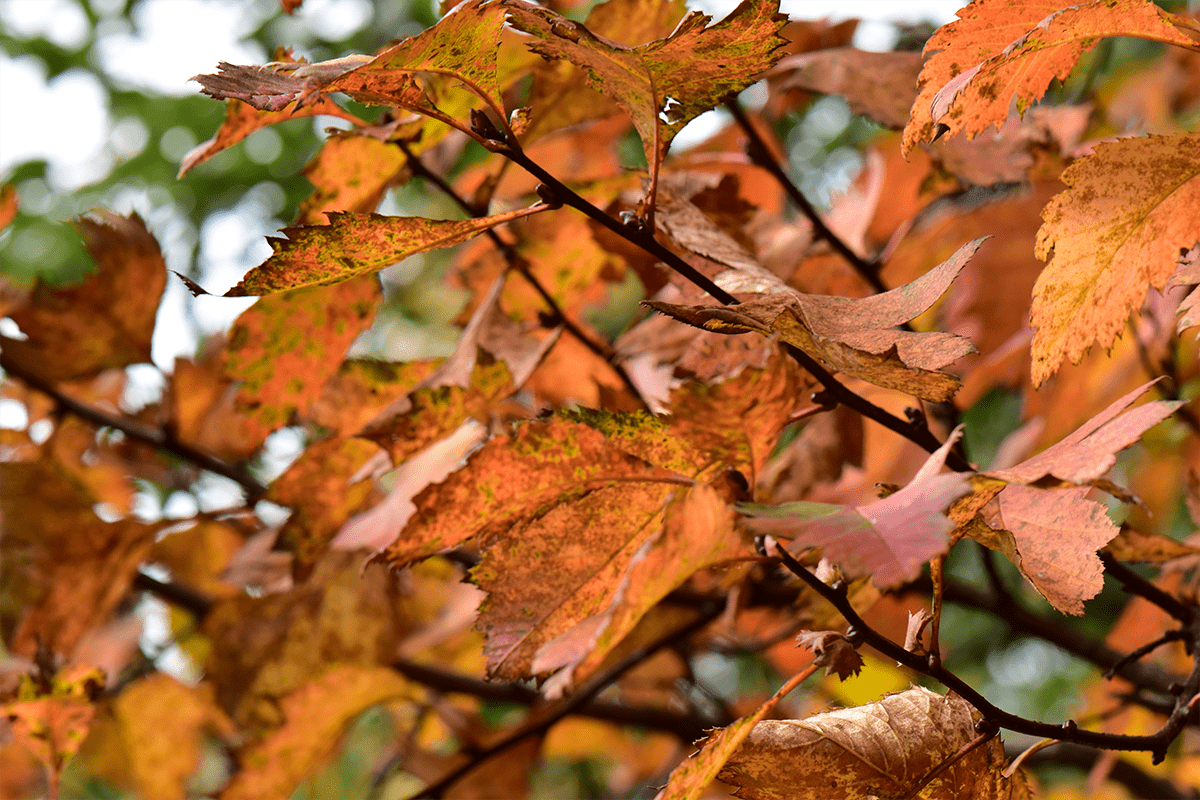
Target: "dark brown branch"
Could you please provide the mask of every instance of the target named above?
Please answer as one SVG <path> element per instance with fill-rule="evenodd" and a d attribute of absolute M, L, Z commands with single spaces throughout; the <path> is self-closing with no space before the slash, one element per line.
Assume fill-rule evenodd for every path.
<path fill-rule="evenodd" d="M 1150 775 L 1125 759 L 1118 759 L 1113 766 L 1108 778 L 1126 787 L 1131 797 L 1161 800 L 1183 800 L 1200 798 L 1200 790 L 1182 791 L 1168 780 Z M 1089 772 L 1095 765 L 1100 755 L 1096 750 L 1084 746 L 1066 743 L 1060 743 L 1032 754 L 1022 763 L 1030 767 L 1045 765 L 1067 765 Z M 1006 747 L 1007 754 L 1012 758 L 1020 754 Z"/>
<path fill-rule="evenodd" d="M 203 593 L 189 586 L 173 581 L 161 581 L 140 570 L 135 574 L 132 584 L 134 589 L 151 593 L 164 601 L 177 606 L 191 613 L 199 621 L 203 620 L 211 610 L 213 603 L 212 599 Z"/>
<path fill-rule="evenodd" d="M 1073 721 L 1058 725 L 1030 720 L 998 708 L 937 660 L 918 656 L 885 637 L 866 624 L 850 604 L 846 593 L 827 585 L 810 572 L 781 546 L 777 545 L 776 550 L 784 565 L 837 609 L 847 621 L 854 632 L 881 654 L 919 673 L 935 679 L 967 700 L 988 720 L 1000 727 L 1040 737 L 1075 742 L 1100 749 L 1149 751 L 1155 764 L 1165 759 L 1168 746 L 1179 736 L 1187 722 L 1190 712 L 1189 701 L 1200 693 L 1200 624 L 1194 623 L 1188 627 L 1188 639 L 1192 642 L 1193 668 L 1183 684 L 1174 687 L 1175 702 L 1166 722 L 1157 733 L 1146 735 L 1127 735 L 1104 733 L 1080 729 Z"/>
<path fill-rule="evenodd" d="M 708 730 L 728 724 L 732 720 L 712 718 L 698 714 L 682 714 L 659 708 L 629 706 L 618 703 L 593 699 L 575 709 L 572 714 L 669 733 L 689 744 L 704 736 Z M 488 700 L 531 706 L 539 705 L 544 700 L 536 689 L 521 683 L 484 681 L 433 667 L 399 659 L 391 664 L 393 668 L 410 679 L 441 692 L 465 694 Z"/>
<path fill-rule="evenodd" d="M 1106 552 L 1101 552 L 1100 557 L 1107 573 L 1120 582 L 1128 592 L 1141 596 L 1162 609 L 1187 627 L 1196 616 L 1194 607 L 1186 605 L 1141 576 Z"/>
<path fill-rule="evenodd" d="M 1104 677 L 1110 679 L 1120 672 L 1127 665 L 1136 662 L 1160 647 L 1173 641 L 1186 640 L 1186 633 L 1182 630 L 1171 630 L 1156 639 L 1132 651 L 1105 672 Z"/>
<path fill-rule="evenodd" d="M 32 388 L 51 397 L 59 408 L 97 426 L 117 430 L 133 439 L 144 442 L 161 450 L 170 453 L 203 469 L 230 479 L 239 484 L 246 493 L 248 502 L 252 503 L 266 494 L 268 488 L 240 465 L 227 462 L 212 455 L 179 441 L 164 430 L 152 428 L 129 418 L 113 415 L 75 399 L 61 391 L 53 383 L 14 363 L 0 352 L 0 369 L 18 378 Z"/>
<path fill-rule="evenodd" d="M 735 97 L 731 96 L 725 102 L 725 106 L 732 114 L 747 138 L 747 154 L 754 163 L 766 170 L 773 176 L 813 226 L 815 237 L 824 240 L 855 269 L 858 274 L 877 292 L 881 293 L 887 290 L 879 276 L 879 264 L 865 261 L 838 237 L 824 222 L 820 215 L 771 154 L 766 143 L 743 110 Z"/>
<path fill-rule="evenodd" d="M 413 798 L 439 798 L 457 781 L 489 759 L 532 736 L 540 735 L 566 716 L 577 712 L 628 670 L 639 664 L 661 649 L 681 640 L 704 627 L 723 612 L 723 606 L 713 603 L 691 622 L 635 649 L 581 685 L 574 694 L 561 703 L 538 714 L 499 741 L 475 754 L 472 759 L 429 786 Z"/>

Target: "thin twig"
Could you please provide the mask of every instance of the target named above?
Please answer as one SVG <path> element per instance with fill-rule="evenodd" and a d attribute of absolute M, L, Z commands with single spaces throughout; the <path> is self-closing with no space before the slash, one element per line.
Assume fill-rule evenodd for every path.
<path fill-rule="evenodd" d="M 489 228 L 483 232 L 504 256 L 510 267 L 522 277 L 540 297 L 550 311 L 550 316 L 578 341 L 608 364 L 631 393 L 645 407 L 649 407 L 636 384 L 620 362 L 616 353 L 609 346 L 595 341 L 583 331 L 581 327 L 565 313 L 556 300 L 530 270 L 525 260 L 509 243 L 504 241 L 494 230 Z M 429 169 L 408 147 L 402 140 L 395 142 L 405 155 L 409 166 L 413 173 L 429 181 L 467 213 L 473 217 L 486 216 L 486 209 L 478 208 L 468 201 L 441 176 Z"/>
<path fill-rule="evenodd" d="M 1187 704 L 1190 699 L 1200 693 L 1200 623 L 1188 626 L 1188 638 L 1193 644 L 1193 668 L 1176 695 L 1174 706 L 1167 721 L 1157 733 L 1146 735 L 1120 735 L 1080 729 L 1072 720 L 1060 726 L 1027 719 L 1000 709 L 937 660 L 924 658 L 908 651 L 869 626 L 851 605 L 846 593 L 825 584 L 801 564 L 781 546 L 777 545 L 776 550 L 784 565 L 814 590 L 833 605 L 865 642 L 882 654 L 919 673 L 933 678 L 961 696 L 977 709 L 985 718 L 1000 727 L 1044 738 L 1053 738 L 1076 742 L 1101 749 L 1150 751 L 1154 763 L 1160 763 L 1165 757 L 1167 748 L 1183 730 L 1191 710 Z"/>
<path fill-rule="evenodd" d="M 1190 624 L 1195 617 L 1195 609 L 1185 604 L 1162 590 L 1107 553 L 1102 551 L 1099 555 L 1107 573 L 1119 581 L 1127 591 L 1140 596 L 1162 609 L 1186 626 Z"/>
<path fill-rule="evenodd" d="M 1137 661 L 1152 652 L 1159 647 L 1173 641 L 1180 641 L 1186 639 L 1186 632 L 1182 630 L 1171 630 L 1156 639 L 1132 651 L 1106 671 L 1103 676 L 1107 679 L 1111 679 L 1126 665 Z"/>
<path fill-rule="evenodd" d="M 246 493 L 248 502 L 252 503 L 266 494 L 267 488 L 241 465 L 230 463 L 181 442 L 166 431 L 149 427 L 129 418 L 108 413 L 76 399 L 65 393 L 51 382 L 20 366 L 0 352 L 0 369 L 18 378 L 32 388 L 51 397 L 59 408 L 97 426 L 110 428 L 176 456 L 203 469 L 230 479 L 239 484 Z"/>
<path fill-rule="evenodd" d="M 725 105 L 747 137 L 747 154 L 754 163 L 771 173 L 796 205 L 812 224 L 816 238 L 824 240 L 854 268 L 856 272 L 880 294 L 888 289 L 879 277 L 879 263 L 866 261 L 856 253 L 827 226 L 820 215 L 770 153 L 766 143 L 743 110 L 735 97 L 731 96 L 725 100 Z"/>
<path fill-rule="evenodd" d="M 632 651 L 586 682 L 567 700 L 524 724 L 502 739 L 476 753 L 469 762 L 453 770 L 415 796 L 413 800 L 424 798 L 440 798 L 454 783 L 489 759 L 532 736 L 540 735 L 566 716 L 584 706 L 623 674 L 649 657 L 662 648 L 702 628 L 718 616 L 724 608 L 715 603 L 691 622 Z"/>

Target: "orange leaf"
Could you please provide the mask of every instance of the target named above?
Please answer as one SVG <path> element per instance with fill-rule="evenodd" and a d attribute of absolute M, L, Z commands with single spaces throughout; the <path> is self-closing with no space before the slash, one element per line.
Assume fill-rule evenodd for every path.
<path fill-rule="evenodd" d="M 1162 289 L 1177 266 L 1180 248 L 1192 246 L 1200 236 L 1200 168 L 1200 134 L 1129 139 L 1098 145 L 1094 154 L 1075 162 L 1061 176 L 1069 188 L 1055 197 L 1043 211 L 1044 223 L 1037 236 L 1037 256 L 1049 262 L 1035 284 L 1031 313 L 1034 329 L 1032 377 L 1037 386 L 1056 372 L 1065 357 L 1077 364 L 1094 340 L 1109 348 L 1131 313 L 1138 310 L 1149 286 Z"/>
<path fill-rule="evenodd" d="M 373 214 L 330 212 L 330 225 L 284 228 L 283 233 L 289 238 L 268 237 L 274 253 L 267 261 L 251 270 L 225 297 L 271 294 L 291 289 L 342 282 L 354 277 L 386 268 L 415 254 L 459 244 L 495 226 L 545 210 L 546 205 L 538 204 L 529 208 L 460 221 L 427 219 L 420 217 L 390 217 Z"/>
<path fill-rule="evenodd" d="M 24 340 L 5 339 L 4 354 L 45 379 L 60 380 L 91 376 L 104 369 L 150 361 L 152 336 L 158 307 L 166 281 L 166 269 L 159 246 L 136 213 L 126 217 L 98 208 L 76 221 L 88 251 L 99 266 L 99 271 L 77 286 L 54 289 L 40 287 L 29 302 L 9 314 L 28 338 Z"/>

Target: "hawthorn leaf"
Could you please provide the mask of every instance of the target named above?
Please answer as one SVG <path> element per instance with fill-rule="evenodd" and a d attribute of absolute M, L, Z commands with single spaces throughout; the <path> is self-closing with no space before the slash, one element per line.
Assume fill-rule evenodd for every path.
<path fill-rule="evenodd" d="M 778 90 L 801 89 L 844 97 L 853 111 L 889 128 L 900 129 L 907 123 L 917 91 L 917 80 L 922 68 L 921 55 L 914 52 L 871 52 L 848 47 L 823 49 L 789 56 L 778 63 L 772 74 L 782 77 Z"/>
<path fill-rule="evenodd" d="M 1042 489 L 1010 484 L 997 495 L 994 515 L 986 514 L 964 529 L 965 534 L 988 547 L 1005 554 L 1046 600 L 1062 613 L 1080 615 L 1084 613 L 1084 601 L 1095 597 L 1103 587 L 1103 566 L 1096 552 L 1115 538 L 1120 528 L 1107 516 L 1104 504 L 1085 498 L 1091 487 L 1084 486 L 1053 489 Z"/>
<path fill-rule="evenodd" d="M 1195 287 L 1200 284 L 1200 243 L 1198 243 L 1180 256 L 1176 270 L 1167 283 L 1168 288 L 1179 286 L 1193 286 L 1191 290 L 1180 303 L 1177 312 L 1177 332 L 1180 333 L 1187 328 L 1200 326 L 1200 288 Z"/>
<path fill-rule="evenodd" d="M 814 653 L 814 666 L 824 667 L 826 676 L 836 672 L 841 680 L 846 680 L 852 676 L 859 674 L 864 663 L 854 646 L 842 633 L 835 631 L 820 631 L 804 630 L 797 636 L 797 647 L 805 647 Z"/>
<path fill-rule="evenodd" d="M 277 111 L 261 110 L 246 102 L 236 99 L 226 99 L 226 113 L 222 124 L 212 138 L 198 145 L 187 153 L 181 161 L 177 177 L 181 179 L 190 171 L 222 151 L 236 144 L 260 129 L 295 118 L 323 115 L 339 117 L 353 122 L 357 119 L 328 98 L 321 98 L 316 102 L 301 108 L 287 106 Z"/>
<path fill-rule="evenodd" d="M 904 488 L 887 497 L 856 508 L 805 501 L 790 502 L 776 506 L 744 503 L 736 507 L 753 533 L 793 539 L 788 549 L 794 552 L 816 547 L 822 548 L 825 557 L 841 566 L 848 576 L 855 578 L 869 575 L 878 587 L 885 588 L 917 576 L 922 565 L 945 550 L 949 542 L 949 534 L 956 526 L 942 513 L 952 502 L 969 491 L 966 476 L 960 473 L 938 474 L 950 449 L 961 434 L 961 425 L 935 453 L 931 454 L 919 471 Z"/>
<path fill-rule="evenodd" d="M 547 206 L 539 203 L 529 208 L 465 220 L 437 220 L 418 217 L 390 217 L 371 213 L 329 212 L 330 224 L 283 228 L 286 238 L 268 237 L 274 253 L 267 261 L 251 270 L 235 287 L 226 293 L 227 297 L 265 295 L 303 287 L 332 284 L 391 266 L 415 254 L 456 245 L 498 225 L 546 210 Z"/>
<path fill-rule="evenodd" d="M 170 375 L 164 402 L 168 423 L 179 441 L 219 457 L 236 461 L 248 458 L 256 451 L 270 431 L 237 403 L 238 389 L 233 380 L 224 375 L 225 342 L 223 337 L 213 337 L 195 360 L 177 357 Z"/>
<path fill-rule="evenodd" d="M 918 95 L 912 106 L 911 115 L 902 135 L 902 151 L 905 156 L 919 143 L 934 140 L 938 129 L 932 114 L 932 101 L 943 86 L 974 66 L 1002 52 L 1008 45 L 1034 28 L 1039 22 L 1060 9 L 1062 5 L 1052 0 L 975 0 L 957 12 L 959 19 L 937 29 L 927 42 L 924 49 L 926 60 L 918 79 Z"/>
<path fill-rule="evenodd" d="M 389 362 L 370 359 L 348 359 L 340 365 L 337 373 L 326 381 L 318 398 L 314 400 L 305 419 L 335 434 L 347 435 L 359 432 L 386 409 L 420 387 L 421 383 L 436 371 L 441 361 L 436 359 L 407 362 Z"/>
<path fill-rule="evenodd" d="M 521 679 L 534 674 L 535 666 L 548 670 L 586 655 L 589 643 L 607 627 L 604 610 L 621 604 L 624 574 L 646 543 L 655 538 L 663 523 L 663 506 L 675 485 L 645 480 L 657 476 L 644 467 L 622 483 L 606 485 L 587 493 L 587 485 L 577 480 L 568 480 L 547 504 L 551 509 L 537 517 L 532 503 L 545 493 L 530 497 L 526 518 L 496 537 L 495 545 L 486 549 L 480 564 L 472 570 L 472 580 L 489 595 L 480 608 L 477 628 L 487 636 L 484 651 L 490 677 Z M 566 652 L 568 656 L 534 661 L 543 647 L 556 639 L 550 655 Z M 602 454 L 610 461 L 616 460 L 611 452 Z M 589 437 L 577 434 L 582 443 Z M 562 459 L 555 458 L 556 471 Z"/>
<path fill-rule="evenodd" d="M 1191 247 L 1200 237 L 1200 178 L 1200 134 L 1125 139 L 1097 145 L 1094 154 L 1073 163 L 1061 176 L 1068 188 L 1046 205 L 1036 244 L 1036 256 L 1048 262 L 1034 286 L 1031 319 L 1034 331 L 1032 378 L 1038 386 L 1058 370 L 1065 358 L 1077 364 L 1094 340 L 1109 348 L 1129 316 L 1140 308 L 1149 285 L 1162 290 L 1176 268 L 1180 247 Z"/>
<path fill-rule="evenodd" d="M 100 269 L 79 285 L 56 288 L 39 285 L 28 302 L 8 313 L 28 338 L 21 340 L 6 337 L 3 342 L 4 356 L 43 378 L 53 381 L 90 377 L 103 370 L 151 361 L 151 341 L 159 304 L 166 282 L 166 268 L 159 246 L 138 215 L 121 216 L 103 209 L 94 209 L 74 222 L 84 239 L 87 251 Z"/>
<path fill-rule="evenodd" d="M 496 436 L 473 455 L 464 469 L 450 475 L 446 481 L 430 487 L 415 498 L 417 512 L 382 556 L 393 568 L 405 565 L 481 534 L 486 539 L 502 533 L 522 521 L 537 518 L 548 509 L 616 482 L 625 489 L 648 481 L 662 491 L 680 477 L 676 472 L 658 467 L 613 446 L 604 434 L 589 426 L 562 418 L 544 422 L 530 422 L 519 425 L 511 436 Z"/>
<path fill-rule="evenodd" d="M 755 290 L 772 292 L 734 306 L 685 306 L 653 301 L 644 304 L 696 327 L 724 333 L 755 332 L 775 336 L 809 354 L 830 369 L 849 374 L 873 384 L 902 391 L 936 402 L 948 400 L 958 388 L 958 379 L 938 370 L 974 350 L 968 339 L 949 333 L 913 333 L 896 327 L 924 312 L 943 294 L 984 240 L 978 239 L 960 248 L 952 257 L 913 282 L 879 295 L 859 299 L 805 294 L 787 286 L 764 270 L 736 270 L 725 274 L 720 282 L 731 291 Z"/>
<path fill-rule="evenodd" d="M 921 89 L 905 132 L 904 147 L 905 153 L 918 142 L 934 138 L 935 129 L 952 134 L 965 130 L 970 139 L 993 124 L 997 129 L 1007 118 L 1014 97 L 1019 115 L 1043 95 L 1052 79 L 1065 79 L 1080 56 L 1103 38 L 1113 36 L 1137 37 L 1192 48 L 1196 44 L 1172 21 L 1172 17 L 1147 0 L 1114 3 L 1099 0 L 1066 8 L 1042 2 L 998 0 L 978 0 L 959 12 L 962 21 L 943 26 L 926 45 L 926 54 L 934 53 L 921 73 Z"/>
<path fill-rule="evenodd" d="M 355 338 L 370 326 L 383 295 L 375 275 L 364 275 L 331 286 L 314 286 L 264 297 L 238 316 L 232 328 L 222 370 L 223 377 L 239 382 L 235 406 L 246 415 L 253 438 L 260 440 L 273 431 L 290 423 L 294 416 L 305 416 L 320 396 L 325 382 L 337 372 Z"/>
<path fill-rule="evenodd" d="M 288 796 L 304 778 L 333 755 L 343 732 L 352 720 L 371 706 L 385 702 L 414 697 L 416 690 L 393 669 L 342 664 L 301 686 L 280 700 L 281 711 L 286 721 L 284 725 L 247 749 L 240 761 L 240 767 L 221 795 L 232 800 Z"/>
<path fill-rule="evenodd" d="M 659 168 L 674 136 L 691 120 L 720 103 L 727 95 L 741 91 L 780 59 L 785 41 L 779 33 L 787 18 L 778 13 L 778 0 L 744 0 L 723 21 L 707 27 L 711 17 L 692 11 L 668 37 L 631 47 L 609 39 L 553 11 L 521 0 L 502 0 L 512 26 L 538 39 L 529 47 L 547 59 L 564 59 L 587 70 L 590 86 L 616 101 L 631 119 L 642 140 L 651 175 L 650 199 L 652 205 Z"/>
<path fill-rule="evenodd" d="M 597 615 L 586 619 L 539 647 L 531 666 L 531 672 L 539 674 L 564 667 L 547 682 L 543 692 L 549 697 L 555 698 L 572 684 L 593 674 L 617 645 L 659 601 L 699 571 L 748 553 L 747 544 L 734 528 L 734 515 L 724 498 L 711 486 L 700 485 L 680 490 L 668 501 L 661 530 L 643 543 L 633 555 L 609 606 Z"/>
<path fill-rule="evenodd" d="M 968 702 L 952 693 L 943 697 L 922 687 L 915 687 L 863 706 L 838 709 L 801 720 L 766 720 L 759 722 L 719 774 L 720 780 L 738 787 L 736 796 L 750 800 L 780 800 L 799 797 L 820 797 L 829 800 L 854 800 L 868 796 L 903 797 L 940 764 L 977 738 L 974 724 L 981 717 Z M 964 755 L 913 796 L 925 800 L 1013 800 L 1032 796 L 1021 773 L 1006 779 L 1002 773 L 1007 762 L 998 737 Z"/>
<path fill-rule="evenodd" d="M 982 475 L 1015 484 L 1031 484 L 1049 477 L 1069 483 L 1083 484 L 1098 480 L 1115 465 L 1117 452 L 1133 444 L 1150 428 L 1164 420 L 1182 405 L 1183 401 L 1152 401 L 1131 409 L 1131 405 L 1157 381 L 1150 381 L 1120 398 L 1068 436 L 1036 455 L 1012 467 L 987 471 Z"/>

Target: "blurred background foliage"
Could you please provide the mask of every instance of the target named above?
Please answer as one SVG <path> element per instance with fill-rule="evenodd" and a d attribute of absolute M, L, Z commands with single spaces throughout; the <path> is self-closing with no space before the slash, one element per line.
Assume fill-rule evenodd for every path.
<path fill-rule="evenodd" d="M 15 222 L 0 235 L 0 279 L 16 285 L 75 283 L 93 267 L 68 221 L 95 206 L 141 214 L 163 247 L 168 265 L 215 292 L 223 291 L 270 253 L 263 237 L 294 221 L 297 208 L 313 189 L 301 171 L 319 146 L 332 118 L 299 119 L 262 130 L 177 179 L 178 165 L 188 151 L 214 134 L 224 116 L 224 105 L 202 96 L 174 67 L 172 50 L 160 38 L 167 17 L 186 40 L 189 26 L 224 28 L 227 50 L 216 49 L 190 72 L 213 71 L 218 60 L 261 64 L 285 46 L 311 61 L 376 51 L 390 41 L 415 34 L 437 20 L 437 3 L 308 0 L 292 17 L 281 12 L 278 0 L 0 0 L 0 80 L 5 96 L 3 127 L 68 153 L 18 152 L 12 138 L 0 150 L 0 183 L 15 183 L 22 204 Z M 1043 641 L 1018 636 L 992 617 L 949 606 L 942 629 L 955 671 L 1010 711 L 1055 722 L 1065 719 L 1086 666 Z M 445 252 L 407 262 L 383 275 L 389 299 L 371 334 L 371 352 L 405 361 L 449 354 L 459 330 L 451 323 L 462 298 L 440 283 Z M 850 111 L 842 99 L 826 96 L 780 118 L 776 132 L 788 151 L 788 167 L 819 206 L 827 207 L 838 189 L 850 184 L 862 166 L 861 148 L 882 129 Z M 171 281 L 155 343 L 155 363 L 167 369 L 176 354 L 193 354 L 206 337 L 223 331 L 249 302 L 190 297 L 178 281 Z M 386 714 L 367 712 L 349 734 L 341 759 L 295 795 L 316 798 L 337 784 L 350 796 L 373 789 L 380 796 L 400 795 L 414 787 L 372 787 L 369 763 L 387 748 L 391 731 Z M 772 692 L 781 681 L 759 658 L 713 657 L 697 677 L 718 703 L 735 704 L 747 691 Z M 1020 422 L 1015 397 L 995 392 L 967 412 L 968 448 L 983 462 Z M 550 762 L 535 782 L 539 796 L 594 796 L 606 784 L 594 774 L 607 768 L 581 758 Z M 448 217 L 456 210 L 415 182 L 390 191 L 380 211 Z M 844 686 L 868 699 L 897 688 L 898 670 L 881 663 Z M 14 80 L 63 101 L 22 109 Z M 981 565 L 955 554 L 950 571 L 970 581 L 987 581 Z M 73 774 L 70 787 L 97 797 L 112 791 L 89 775 Z M 932 25 L 897 31 L 905 48 L 919 48 Z M 1088 608 L 1118 607 L 1114 593 L 1108 591 Z M 1124 60 L 1108 53 L 1104 73 L 1116 71 Z M 1028 590 L 1023 598 L 1031 608 L 1045 606 Z M 1090 615 L 1078 624 L 1097 626 L 1103 614 Z M 631 161 L 642 156 L 637 146 L 629 148 Z M 1013 586 L 1019 581 L 1011 568 L 1005 576 Z"/>

